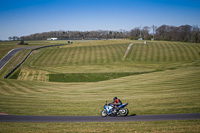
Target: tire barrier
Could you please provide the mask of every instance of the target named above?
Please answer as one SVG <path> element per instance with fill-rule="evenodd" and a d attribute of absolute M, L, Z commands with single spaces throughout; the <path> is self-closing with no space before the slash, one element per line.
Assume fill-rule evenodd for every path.
<path fill-rule="evenodd" d="M 13 69 L 3 78 L 6 79 L 17 69 L 22 65 L 31 54 L 34 50 L 38 50 L 43 48 L 52 47 L 59 46 L 68 45 L 70 44 L 57 44 L 59 45 L 54 45 L 44 46 L 32 49 L 29 53 L 23 60 L 21 63 L 20 63 Z"/>

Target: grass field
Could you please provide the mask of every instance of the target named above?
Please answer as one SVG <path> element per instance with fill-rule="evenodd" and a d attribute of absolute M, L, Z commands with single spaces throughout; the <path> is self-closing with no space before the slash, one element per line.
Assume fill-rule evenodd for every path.
<path fill-rule="evenodd" d="M 200 112 L 200 101 L 199 97 L 200 95 L 199 91 L 200 81 L 199 83 L 200 75 L 200 71 L 199 67 L 188 67 L 174 70 L 169 70 L 145 74 L 129 76 L 105 81 L 80 83 L 62 83 L 40 82 L 13 80 L 1 80 L 0 83 L 1 87 L 0 92 L 1 95 L 0 100 L 0 106 L 1 104 L 0 112 L 5 112 L 10 114 L 27 115 L 98 115 L 104 105 L 106 100 L 111 101 L 114 96 L 118 96 L 123 102 L 128 102 L 129 106 L 130 114 L 156 114 L 191 113 Z"/>
<path fill-rule="evenodd" d="M 159 63 L 162 62 L 173 62 L 192 61 L 199 60 L 200 58 L 200 45 L 198 44 L 190 43 L 172 42 L 171 43 L 167 42 L 150 42 L 145 45 L 143 44 L 136 44 L 132 46 L 130 51 L 127 57 L 127 60 L 138 62 Z"/>
<path fill-rule="evenodd" d="M 56 47 L 39 50 L 32 55 L 27 62 L 26 67 L 26 69 L 22 69 L 22 73 L 25 75 L 29 75 L 37 77 L 38 73 L 52 74 L 69 73 L 105 73 L 138 72 L 146 72 L 160 70 L 174 69 L 187 66 L 195 66 L 199 64 L 200 56 L 200 45 L 191 43 L 171 42 L 148 42 L 146 45 L 139 41 L 135 41 L 124 62 L 123 57 L 127 48 L 131 41 L 127 41 L 122 40 L 118 41 L 107 41 L 85 42 L 78 42 L 73 45 L 61 47 Z M 31 79 L 35 79 L 28 76 L 23 76 L 18 78 L 22 80 Z M 36 75 L 32 72 L 33 68 L 37 70 Z M 46 81 L 50 78 L 47 77 L 45 81 Z"/>
<path fill-rule="evenodd" d="M 61 133 L 65 132 L 70 133 L 79 132 L 83 133 L 94 132 L 107 132 L 111 133 L 116 132 L 120 132 L 129 133 L 127 132 L 136 133 L 142 133 L 146 132 L 151 133 L 180 133 L 199 133 L 200 125 L 200 121 L 198 120 L 189 120 L 185 121 L 169 121 L 149 122 L 123 122 L 103 123 L 0 123 L 0 127 L 2 132 L 5 133 L 14 133 L 12 132 L 21 133 L 33 133 L 37 132 L 48 133 Z"/>
<path fill-rule="evenodd" d="M 149 42 L 145 46 L 141 41 L 117 40 L 104 40 L 104 41 L 74 42 L 72 45 L 66 46 L 43 49 L 35 51 L 20 68 L 19 76 L 15 79 L 6 79 L 0 78 L 0 112 L 16 115 L 99 115 L 106 100 L 111 101 L 114 96 L 118 96 L 123 102 L 129 102 L 128 108 L 131 114 L 163 114 L 186 113 L 196 113 L 200 112 L 200 56 L 200 44 L 176 42 L 165 42 L 157 41 Z M 199 120 L 195 121 L 179 121 L 157 122 L 135 122 L 125 123 L 125 129 L 121 123 L 115 123 L 123 132 L 127 127 L 127 132 L 182 132 L 186 131 L 199 132 Z M 54 74 L 58 75 L 67 74 L 80 73 L 86 76 L 104 73 L 134 73 L 147 72 L 139 75 L 131 75 L 114 79 L 108 79 L 104 81 L 94 82 L 78 82 L 74 83 L 70 82 L 66 83 L 53 82 L 49 82 L 49 76 Z M 82 132 L 108 132 L 109 126 L 103 127 L 107 124 L 113 127 L 113 123 L 101 123 L 98 128 L 96 123 L 71 123 L 66 127 L 67 124 L 56 124 L 52 127 L 56 129 L 61 128 L 58 132 L 66 131 L 67 132 L 81 132 L 79 129 L 72 127 L 79 127 L 83 128 Z M 16 129 L 16 133 L 21 130 L 26 132 L 23 126 L 34 130 L 29 132 L 37 131 L 46 132 L 51 132 L 49 129 L 43 130 L 42 129 L 52 124 L 34 124 L 28 125 L 21 123 L 11 129 L 5 128 L 13 124 L 9 123 L 0 123 L 0 127 L 6 131 L 12 131 Z M 11 62 L 8 63 L 5 68 L 0 71 L 0 75 L 4 75 L 18 62 L 27 54 L 28 50 L 25 50 L 18 53 L 18 56 L 13 57 Z M 134 44 L 123 62 L 123 57 L 127 47 L 132 41 Z M 60 42 L 54 41 L 55 44 Z M 59 75 L 57 79 L 61 78 Z M 35 126 L 37 129 L 33 129 Z"/>

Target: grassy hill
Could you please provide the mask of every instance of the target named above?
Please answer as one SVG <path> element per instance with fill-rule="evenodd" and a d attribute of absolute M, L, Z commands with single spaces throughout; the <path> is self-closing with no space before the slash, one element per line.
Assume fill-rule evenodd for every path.
<path fill-rule="evenodd" d="M 18 71 L 17 79 L 6 79 L 0 78 L 0 112 L 7 113 L 13 115 L 99 115 L 106 100 L 111 101 L 114 96 L 118 97 L 124 102 L 129 102 L 128 108 L 131 114 L 162 114 L 185 113 L 195 113 L 200 112 L 200 59 L 200 44 L 176 42 L 159 42 L 161 41 L 148 42 L 146 46 L 140 41 L 118 40 L 104 41 L 74 42 L 73 45 L 43 49 L 35 51 L 21 67 Z M 93 82 L 78 82 L 66 81 L 66 83 L 54 82 L 49 82 L 49 75 L 54 75 L 56 80 L 64 79 L 63 77 L 71 79 L 78 76 L 83 76 L 86 80 L 88 76 L 94 76 L 106 78 L 106 74 L 111 75 L 127 75 L 114 78 L 109 78 L 103 81 Z M 4 69 L 0 71 L 0 75 L 4 75 L 8 71 L 26 55 L 28 51 L 22 51 L 9 62 Z M 145 125 L 154 126 L 158 124 L 168 129 L 160 131 L 167 131 L 172 130 L 179 129 L 172 126 L 175 122 L 169 122 L 165 126 L 166 122 L 144 123 Z M 180 124 L 178 120 L 175 126 L 180 127 L 190 125 L 191 129 L 198 129 L 198 125 L 199 121 L 185 121 Z M 132 42 L 134 43 L 127 57 L 123 61 L 123 57 L 128 46 Z M 86 123 L 78 125 L 81 127 L 89 127 L 85 131 L 91 131 L 91 125 Z M 102 123 L 99 130 L 103 129 L 105 124 Z M 135 123 L 123 123 L 130 126 Z M 191 131 L 184 128 L 184 131 Z M 141 131 L 138 126 L 137 131 Z M 10 124 L 3 124 L 4 126 Z M 143 124 L 141 122 L 137 124 Z"/>
<path fill-rule="evenodd" d="M 168 62 L 166 63 L 173 62 L 194 61 L 200 59 L 200 45 L 198 44 L 190 43 L 172 42 L 150 42 L 146 45 L 142 44 L 137 44 L 133 45 L 126 59 L 135 62 L 142 62 L 155 63 Z"/>
<path fill-rule="evenodd" d="M 91 76 L 91 73 L 120 73 L 151 72 L 160 70 L 175 69 L 180 67 L 191 66 L 195 66 L 199 64 L 200 56 L 200 45 L 192 43 L 172 42 L 163 42 L 157 41 L 149 42 L 145 45 L 142 41 L 134 41 L 132 46 L 128 54 L 124 60 L 123 57 L 129 44 L 132 42 L 128 40 L 113 40 L 111 41 L 100 41 L 80 42 L 76 42 L 72 45 L 59 47 L 54 47 L 38 50 L 33 53 L 26 62 L 21 69 L 18 79 L 23 80 L 49 81 L 49 74 L 53 74 L 82 73 L 87 73 Z"/>
<path fill-rule="evenodd" d="M 200 109 L 197 97 L 199 96 L 199 72 L 200 58 L 199 53 L 200 49 L 200 45 L 198 44 L 175 42 L 150 42 L 146 45 L 139 41 L 135 41 L 130 51 L 125 60 L 123 60 L 124 53 L 131 41 L 125 40 L 116 40 L 112 41 L 102 41 L 76 42 L 72 45 L 58 47 L 54 47 L 38 50 L 34 52 L 17 72 L 17 75 L 11 76 L 19 80 L 0 80 L 1 87 L 0 92 L 4 106 L 10 105 L 9 101 L 10 99 L 9 95 L 13 95 L 12 98 L 18 98 L 10 101 L 18 101 L 11 106 L 13 107 L 19 103 L 23 108 L 29 105 L 23 105 L 23 100 L 28 101 L 33 104 L 38 100 L 39 107 L 41 100 L 45 102 L 50 101 L 57 107 L 53 110 L 48 102 L 47 107 L 37 112 L 35 106 L 32 113 L 32 106 L 26 109 L 31 111 L 22 111 L 11 110 L 7 106 L 0 111 L 21 114 L 47 114 L 51 115 L 55 114 L 64 115 L 97 115 L 101 108 L 96 105 L 90 107 L 91 113 L 86 111 L 88 106 L 81 105 L 81 110 L 76 107 L 82 102 L 87 104 L 103 103 L 115 96 L 118 96 L 124 100 L 135 104 L 129 106 L 134 109 L 130 113 L 138 112 L 140 114 L 175 113 L 188 112 L 198 112 Z M 29 52 L 25 50 L 19 53 L 6 66 L 13 66 Z M 66 105 L 76 109 L 73 113 L 69 112 L 66 107 L 61 106 L 63 104 L 64 106 L 69 99 L 70 103 Z M 61 83 L 39 82 L 37 81 L 50 81 L 48 80 L 57 82 L 61 81 L 70 83 Z M 184 95 L 191 93 L 187 99 Z M 60 108 L 58 105 L 56 101 L 60 101 Z M 11 70 L 7 67 L 2 70 Z M 156 106 L 157 110 L 151 110 Z M 4 101 L 8 98 L 8 103 Z M 50 108 L 52 112 L 47 112 Z M 182 107 L 183 101 L 185 106 Z M 170 100 L 174 106 L 169 102 Z M 75 99 L 81 99 L 81 101 Z M 135 111 L 135 106 L 137 106 Z"/>

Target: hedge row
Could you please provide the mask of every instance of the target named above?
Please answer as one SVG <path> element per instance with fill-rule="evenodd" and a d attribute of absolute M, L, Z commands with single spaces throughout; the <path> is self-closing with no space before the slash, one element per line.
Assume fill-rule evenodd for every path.
<path fill-rule="evenodd" d="M 155 72 L 156 71 L 152 71 L 150 72 L 132 72 L 116 73 L 74 73 L 58 74 L 49 74 L 49 81 L 52 82 L 94 82 L 107 80 L 114 79 L 127 76 L 134 75 L 142 74 L 147 73 Z"/>

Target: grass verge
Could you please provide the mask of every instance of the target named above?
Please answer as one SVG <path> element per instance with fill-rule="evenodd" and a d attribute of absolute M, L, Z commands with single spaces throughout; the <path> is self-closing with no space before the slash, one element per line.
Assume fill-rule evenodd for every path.
<path fill-rule="evenodd" d="M 73 116 L 82 115 L 98 116 L 106 101 L 111 101 L 114 96 L 119 97 L 123 103 L 129 102 L 128 108 L 131 114 L 135 114 L 139 115 L 146 114 L 165 114 L 188 113 L 195 113 L 200 112 L 200 81 L 199 83 L 200 75 L 200 71 L 199 67 L 190 67 L 184 68 L 137 75 L 133 75 L 105 81 L 93 82 L 66 83 L 48 82 L 26 81 L 15 80 L 11 79 L 8 80 L 0 79 L 0 112 L 7 113 L 11 115 L 75 115 Z"/>
<path fill-rule="evenodd" d="M 17 79 L 21 70 L 20 68 L 18 69 L 10 76 L 9 75 L 9 79 Z"/>
<path fill-rule="evenodd" d="M 186 133 L 190 132 L 195 133 L 199 133 L 200 127 L 200 120 L 178 120 L 176 121 L 162 121 L 142 122 L 116 122 L 110 123 L 112 122 L 100 123 L 0 123 L 0 128 L 2 133 L 33 133 L 37 132 L 48 133 L 59 133 L 68 132 L 70 133 L 79 132 L 83 133 L 88 132 L 120 132 L 127 133 L 129 132 L 142 133 L 146 132 L 151 133 L 163 132 L 172 133 Z"/>

